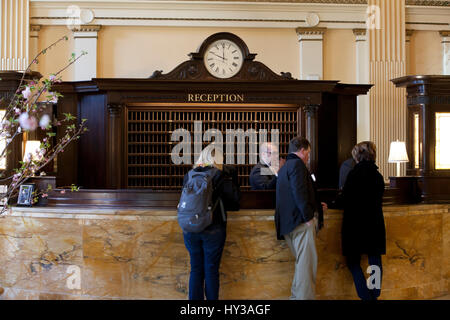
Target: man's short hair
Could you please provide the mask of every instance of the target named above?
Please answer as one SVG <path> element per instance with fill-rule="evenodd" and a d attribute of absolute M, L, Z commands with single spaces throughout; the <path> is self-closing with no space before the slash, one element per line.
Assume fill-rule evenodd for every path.
<path fill-rule="evenodd" d="M 289 153 L 297 152 L 301 150 L 302 149 L 308 150 L 311 146 L 309 141 L 303 137 L 297 136 L 290 141 L 289 146 Z"/>
<path fill-rule="evenodd" d="M 376 147 L 374 143 L 370 141 L 364 141 L 359 143 L 353 148 L 352 152 L 352 156 L 354 160 L 358 163 L 362 161 L 375 161 L 376 159 Z"/>

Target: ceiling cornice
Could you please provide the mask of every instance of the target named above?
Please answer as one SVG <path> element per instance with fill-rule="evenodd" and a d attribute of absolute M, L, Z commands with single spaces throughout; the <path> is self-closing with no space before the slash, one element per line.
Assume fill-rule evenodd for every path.
<path fill-rule="evenodd" d="M 67 25 L 71 21 L 69 8 L 77 8 L 93 18 L 85 23 L 108 26 L 159 26 L 182 27 L 217 27 L 228 28 L 232 27 L 273 28 L 323 27 L 331 29 L 360 29 L 366 27 L 367 7 L 367 0 L 250 0 L 244 1 L 224 0 L 218 1 L 212 0 L 192 1 L 151 0 L 131 1 L 109 0 L 98 1 L 84 0 L 61 1 L 57 0 L 30 0 L 30 23 L 42 25 Z M 406 22 L 408 29 L 421 30 L 450 30 L 449 20 L 450 12 L 449 1 L 426 1 L 429 6 L 421 6 L 425 1 L 411 0 L 406 9 Z M 311 14 L 316 15 L 319 19 L 318 25 L 308 25 L 307 17 Z M 444 7 L 436 7 L 437 4 L 447 5 Z"/>

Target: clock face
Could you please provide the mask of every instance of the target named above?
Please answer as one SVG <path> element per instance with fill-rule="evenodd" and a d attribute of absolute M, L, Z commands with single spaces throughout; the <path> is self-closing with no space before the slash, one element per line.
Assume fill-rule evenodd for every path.
<path fill-rule="evenodd" d="M 218 40 L 213 42 L 207 49 L 204 56 L 204 62 L 205 66 L 209 73 L 215 77 L 223 79 L 232 77 L 237 74 L 240 70 L 243 64 L 243 55 L 241 50 L 238 45 L 233 42 L 229 40 L 224 39 L 222 40 Z"/>

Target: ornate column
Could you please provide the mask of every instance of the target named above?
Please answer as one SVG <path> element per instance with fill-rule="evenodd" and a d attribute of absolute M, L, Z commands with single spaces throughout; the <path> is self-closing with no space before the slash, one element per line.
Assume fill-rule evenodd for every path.
<path fill-rule="evenodd" d="M 367 34 L 366 29 L 352 29 L 355 37 L 356 59 L 356 80 L 358 84 L 369 84 L 369 45 L 367 39 Z M 357 97 L 357 142 L 370 140 L 370 100 L 368 95 L 361 95 Z"/>
<path fill-rule="evenodd" d="M 29 0 L 0 0 L 0 70 L 13 70 L 22 71 L 27 68 L 29 61 Z"/>
<path fill-rule="evenodd" d="M 306 28 L 300 27 L 296 29 L 299 41 L 300 67 L 300 80 L 323 80 L 323 36 L 327 28 Z"/>
<path fill-rule="evenodd" d="M 443 56 L 443 75 L 450 75 L 450 31 L 440 31 L 440 34 L 442 39 L 441 44 L 442 42 Z"/>
<path fill-rule="evenodd" d="M 370 93 L 370 137 L 377 147 L 377 164 L 386 181 L 389 176 L 394 176 L 396 167 L 388 162 L 390 143 L 395 140 L 406 141 L 406 93 L 404 89 L 396 88 L 390 80 L 406 75 L 405 59 L 405 1 L 368 0 L 370 18 L 374 18 L 375 24 L 369 25 L 370 73 L 369 83 L 375 84 Z M 405 175 L 405 167 L 403 163 L 401 175 Z"/>
<path fill-rule="evenodd" d="M 317 112 L 318 114 L 319 105 L 307 105 L 303 107 L 303 110 L 306 114 L 306 138 L 310 142 L 311 146 L 311 150 L 309 162 L 309 168 L 312 173 L 316 172 L 318 163 L 318 142 L 319 144 L 318 137 L 318 119 Z"/>
<path fill-rule="evenodd" d="M 123 132 L 122 121 L 124 109 L 125 109 L 123 104 L 110 103 L 107 107 L 109 116 L 108 119 L 107 156 L 107 166 L 106 187 L 114 189 L 119 189 L 123 187 L 123 183 L 122 179 L 123 173 L 122 166 L 123 168 Z"/>
<path fill-rule="evenodd" d="M 39 51 L 39 32 L 41 28 L 41 25 L 30 25 L 30 29 L 29 46 L 29 55 L 30 59 L 34 59 L 35 58 Z M 36 64 L 33 64 L 33 67 L 36 68 Z"/>
<path fill-rule="evenodd" d="M 99 25 L 84 25 L 80 26 L 76 26 L 72 29 L 74 38 L 74 51 L 77 56 L 81 54 L 83 51 L 87 51 L 87 55 L 83 56 L 78 63 L 74 64 L 74 81 L 78 81 L 89 80 L 96 77 L 97 65 L 97 46 L 98 32 L 102 26 Z"/>

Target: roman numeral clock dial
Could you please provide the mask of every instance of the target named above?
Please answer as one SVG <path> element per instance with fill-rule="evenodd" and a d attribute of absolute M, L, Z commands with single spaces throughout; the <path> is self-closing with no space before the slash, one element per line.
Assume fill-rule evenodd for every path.
<path fill-rule="evenodd" d="M 242 51 L 238 45 L 231 41 L 226 39 L 217 40 L 210 44 L 206 51 L 204 55 L 204 63 L 206 68 L 211 75 L 217 78 L 223 79 L 230 78 L 237 74 L 240 70 L 243 64 L 243 55 Z"/>

